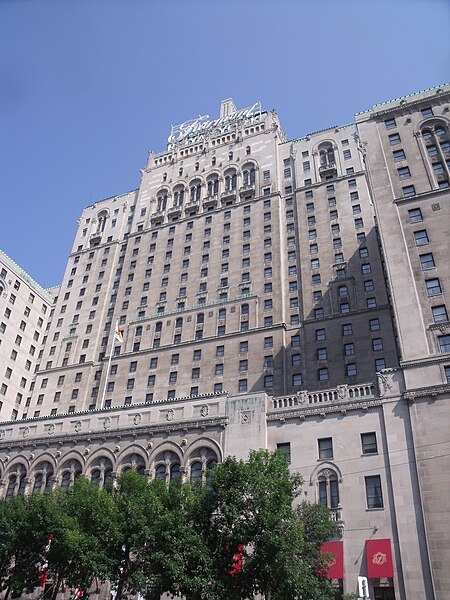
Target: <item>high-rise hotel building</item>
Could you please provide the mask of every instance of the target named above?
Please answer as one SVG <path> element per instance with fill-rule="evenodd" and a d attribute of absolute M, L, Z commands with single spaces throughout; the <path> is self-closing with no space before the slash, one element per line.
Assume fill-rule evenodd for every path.
<path fill-rule="evenodd" d="M 165 152 L 150 153 L 137 190 L 101 201 L 83 210 L 60 291 L 45 292 L 1 253 L 0 467 L 0 495 L 38 492 L 56 485 L 68 486 L 81 474 L 101 484 L 129 466 L 149 477 L 202 479 L 209 467 L 229 453 L 244 458 L 252 448 L 281 449 L 288 454 L 292 469 L 303 475 L 309 500 L 327 503 L 341 528 L 333 545 L 338 560 L 331 574 L 338 589 L 355 593 L 358 575 L 367 576 L 372 599 L 445 599 L 450 585 L 450 517 L 446 500 L 449 494 L 450 412 L 449 240 L 450 86 L 443 86 L 382 104 L 357 115 L 354 124 L 334 127 L 289 141 L 274 111 L 264 111 L 259 103 L 239 111 L 231 100 L 222 101 L 219 118 L 202 117 L 172 128 Z M 21 328 L 34 339 L 17 342 Z"/>

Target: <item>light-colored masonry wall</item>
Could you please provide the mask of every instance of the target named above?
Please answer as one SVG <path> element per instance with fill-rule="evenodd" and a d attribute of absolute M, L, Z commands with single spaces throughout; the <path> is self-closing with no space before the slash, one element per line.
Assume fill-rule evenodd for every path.
<path fill-rule="evenodd" d="M 36 330 L 41 347 L 34 349 L 20 409 L 15 408 L 17 389 L 9 383 L 0 414 L 0 489 L 3 496 L 69 485 L 81 474 L 101 484 L 130 465 L 146 476 L 185 477 L 197 472 L 205 479 L 208 468 L 228 454 L 245 459 L 251 449 L 279 447 L 290 453 L 291 469 L 303 475 L 306 497 L 315 502 L 336 483 L 339 502 L 330 513 L 340 526 L 339 540 L 344 541 L 344 592 L 356 592 L 357 575 L 366 575 L 365 540 L 389 538 L 393 546 L 394 580 L 370 580 L 371 598 L 377 585 L 391 588 L 397 600 L 446 599 L 448 587 L 450 513 L 444 501 L 450 491 L 445 459 L 448 452 L 450 355 L 448 351 L 449 237 L 449 85 L 377 106 L 356 116 L 356 124 L 334 127 L 288 142 L 275 112 L 256 110 L 228 123 L 225 129 L 215 125 L 200 136 L 171 141 L 165 152 L 150 153 L 138 189 L 94 204 L 83 211 L 58 297 L 39 326 L 45 298 L 37 295 L 25 325 L 26 341 L 15 342 L 31 290 L 17 270 L 2 276 L 0 350 L 19 386 L 27 359 Z M 380 478 L 383 503 L 376 509 L 367 506 L 367 477 Z M 376 451 L 364 452 L 365 433 L 376 442 Z M 221 118 L 235 110 L 231 100 L 222 103 Z M 122 344 L 113 336 L 117 321 L 124 335 Z M 326 439 L 327 457 L 318 448 Z"/>

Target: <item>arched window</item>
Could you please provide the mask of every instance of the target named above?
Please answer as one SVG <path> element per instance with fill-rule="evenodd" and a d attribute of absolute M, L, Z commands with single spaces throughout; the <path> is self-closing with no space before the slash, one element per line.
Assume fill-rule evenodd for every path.
<path fill-rule="evenodd" d="M 241 315 L 248 315 L 249 313 L 249 304 L 245 304 L 241 305 Z"/>
<path fill-rule="evenodd" d="M 162 324 L 163 326 L 162 322 L 157 322 L 155 326 L 155 332 L 161 332 L 162 330 Z"/>
<path fill-rule="evenodd" d="M 236 190 L 237 184 L 237 174 L 235 169 L 230 169 L 225 172 L 225 190 L 228 191 L 232 191 Z"/>
<path fill-rule="evenodd" d="M 319 501 L 324 505 L 331 509 L 335 509 L 338 508 L 339 502 L 339 483 L 337 474 L 331 469 L 324 469 L 319 473 L 318 480 Z"/>
<path fill-rule="evenodd" d="M 157 479 L 161 479 L 165 480 L 166 478 L 166 468 L 165 464 L 161 464 L 156 467 L 155 475 Z"/>
<path fill-rule="evenodd" d="M 71 475 L 70 471 L 65 471 L 62 476 L 61 483 L 61 487 L 64 489 L 70 487 L 71 479 Z"/>
<path fill-rule="evenodd" d="M 226 309 L 224 308 L 220 309 L 219 310 L 218 316 L 219 320 L 225 320 L 226 318 Z"/>
<path fill-rule="evenodd" d="M 140 454 L 134 453 L 127 456 L 122 463 L 122 472 L 126 470 L 133 470 L 137 472 L 141 475 L 145 475 L 145 460 Z"/>
<path fill-rule="evenodd" d="M 434 188 L 448 188 L 450 185 L 450 166 L 448 158 L 450 147 L 450 141 L 449 128 L 446 122 L 440 119 L 435 119 L 431 120 L 427 120 L 421 130 L 422 140 L 425 146 L 427 163 L 428 169 L 434 181 Z"/>
<path fill-rule="evenodd" d="M 15 493 L 17 480 L 17 475 L 13 474 L 9 476 L 8 485 L 8 486 L 6 494 L 6 497 L 11 497 L 16 494 Z"/>
<path fill-rule="evenodd" d="M 170 468 L 170 480 L 171 482 L 181 477 L 180 465 L 177 463 L 173 464 L 172 464 Z"/>
<path fill-rule="evenodd" d="M 97 233 L 101 233 L 104 231 L 106 224 L 106 220 L 108 216 L 108 212 L 105 210 L 98 213 L 97 218 L 98 223 L 97 224 Z"/>
<path fill-rule="evenodd" d="M 201 184 L 200 180 L 196 179 L 191 183 L 190 188 L 190 201 L 193 202 L 197 201 L 198 202 L 201 198 Z"/>
<path fill-rule="evenodd" d="M 74 484 L 75 479 L 82 475 L 82 467 L 80 462 L 76 459 L 72 459 L 64 463 L 61 469 L 61 488 L 67 488 Z"/>
<path fill-rule="evenodd" d="M 207 482 L 212 468 L 217 464 L 217 457 L 214 451 L 209 448 L 203 447 L 194 452 L 195 453 L 191 456 L 190 467 L 190 481 L 198 481 Z"/>
<path fill-rule="evenodd" d="M 202 480 L 202 463 L 198 461 L 191 463 L 190 474 L 190 478 L 191 482 Z"/>
<path fill-rule="evenodd" d="M 173 206 L 176 207 L 182 207 L 184 200 L 184 188 L 182 187 L 175 187 L 173 195 L 174 195 L 174 199 Z"/>
<path fill-rule="evenodd" d="M 331 142 L 325 142 L 320 144 L 318 150 L 319 151 L 320 165 L 322 167 L 335 165 L 335 155 L 333 147 Z"/>
<path fill-rule="evenodd" d="M 207 461 L 206 466 L 205 477 L 207 482 L 209 480 L 211 471 L 217 464 L 217 462 L 215 459 L 211 459 Z"/>
<path fill-rule="evenodd" d="M 203 324 L 204 322 L 204 313 L 198 313 L 197 316 L 196 320 L 197 324 Z"/>
<path fill-rule="evenodd" d="M 180 461 L 177 455 L 173 452 L 168 451 L 163 453 L 156 457 L 155 464 L 155 477 L 159 479 L 164 479 L 168 484 L 172 481 L 181 477 Z"/>
<path fill-rule="evenodd" d="M 162 191 L 158 193 L 157 198 L 157 212 L 161 212 L 166 210 L 167 204 L 167 192 L 163 191 Z"/>
<path fill-rule="evenodd" d="M 218 194 L 219 188 L 219 179 L 217 175 L 213 175 L 212 177 L 208 179 L 207 184 L 207 190 L 208 196 L 214 196 Z"/>
<path fill-rule="evenodd" d="M 39 464 L 34 471 L 34 480 L 33 489 L 32 493 L 42 493 L 51 489 L 51 479 L 53 476 L 53 467 L 48 461 L 39 463 Z"/>
<path fill-rule="evenodd" d="M 91 472 L 90 477 L 91 482 L 103 488 L 112 477 L 113 467 L 112 463 L 110 459 L 106 457 L 98 457 L 92 464 L 92 468 Z"/>
<path fill-rule="evenodd" d="M 348 295 L 348 291 L 347 286 L 339 286 L 338 291 L 339 297 L 342 298 L 347 297 Z"/>
<path fill-rule="evenodd" d="M 244 167 L 243 172 L 243 181 L 244 187 L 251 186 L 255 185 L 256 181 L 256 172 L 255 168 L 253 164 Z"/>
<path fill-rule="evenodd" d="M 182 328 L 183 324 L 183 319 L 182 317 L 178 317 L 176 320 L 175 324 L 175 328 Z"/>
<path fill-rule="evenodd" d="M 8 484 L 6 493 L 6 497 L 11 497 L 17 495 L 24 495 L 25 491 L 26 483 L 26 469 L 24 465 L 18 465 L 12 469 L 7 477 Z"/>

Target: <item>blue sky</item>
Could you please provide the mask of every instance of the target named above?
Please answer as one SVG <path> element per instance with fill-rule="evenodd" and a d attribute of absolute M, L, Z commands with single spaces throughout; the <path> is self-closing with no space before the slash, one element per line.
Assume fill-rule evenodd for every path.
<path fill-rule="evenodd" d="M 277 108 L 283 128 L 291 139 L 336 124 L 351 123 L 354 113 L 386 100 L 450 81 L 450 3 L 444 0 L 30 0 L 0 0 L 0 169 L 2 222 L 0 247 L 45 287 L 60 283 L 82 207 L 101 199 L 137 188 L 148 150 L 163 151 L 171 126 L 200 114 L 217 115 L 221 98 L 233 97 L 239 108 L 261 101 L 264 108 Z"/>

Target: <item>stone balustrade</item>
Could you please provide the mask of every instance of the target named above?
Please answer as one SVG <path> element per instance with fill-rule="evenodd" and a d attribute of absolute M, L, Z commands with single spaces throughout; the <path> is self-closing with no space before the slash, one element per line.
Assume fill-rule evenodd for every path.
<path fill-rule="evenodd" d="M 272 399 L 272 406 L 273 410 L 277 410 L 291 408 L 305 407 L 309 405 L 317 405 L 335 402 L 344 402 L 359 399 L 367 399 L 374 398 L 375 386 L 372 382 L 353 386 L 343 385 L 336 387 L 338 388 L 313 392 L 301 391 L 294 395 L 285 396 Z"/>

